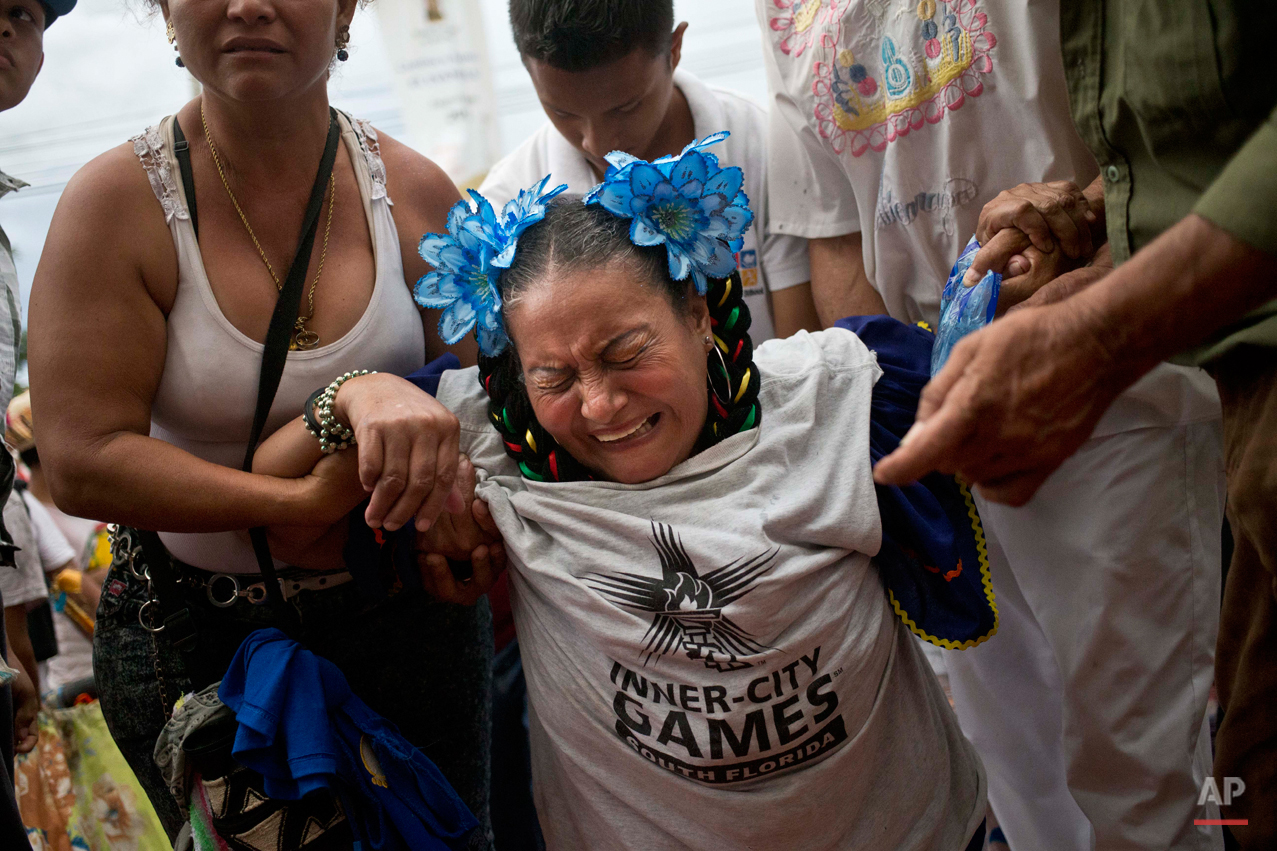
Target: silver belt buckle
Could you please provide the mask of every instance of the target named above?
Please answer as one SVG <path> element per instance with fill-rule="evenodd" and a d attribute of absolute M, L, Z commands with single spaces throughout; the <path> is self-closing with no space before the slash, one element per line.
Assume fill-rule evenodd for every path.
<path fill-rule="evenodd" d="M 241 595 L 238 577 L 232 574 L 215 574 L 206 580 L 205 587 L 207 598 L 212 605 L 221 608 L 228 608 L 233 606 Z M 222 588 L 228 592 L 223 599 L 218 599 Z M 229 588 L 225 587 L 229 584 Z"/>
<path fill-rule="evenodd" d="M 246 598 L 252 605 L 262 605 L 269 600 L 264 582 L 257 582 L 241 588 L 239 577 L 234 574 L 219 573 L 213 575 L 205 581 L 206 596 L 211 604 L 220 608 L 231 608 L 239 598 Z"/>

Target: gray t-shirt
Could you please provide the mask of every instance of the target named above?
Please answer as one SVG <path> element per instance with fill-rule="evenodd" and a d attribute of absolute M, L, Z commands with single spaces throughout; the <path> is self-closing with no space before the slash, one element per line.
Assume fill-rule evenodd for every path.
<path fill-rule="evenodd" d="M 461 444 L 481 473 L 478 495 L 489 503 L 510 553 L 513 606 L 530 696 L 535 799 L 551 848 L 731 849 L 748 848 L 857 849 L 861 851 L 962 851 L 985 813 L 984 771 L 911 636 L 893 614 L 871 557 L 880 547 L 881 529 L 868 452 L 870 397 L 881 372 L 872 353 L 851 332 L 835 329 L 760 345 L 762 427 L 732 437 L 650 482 L 634 485 L 600 482 L 540 483 L 521 478 L 487 419 L 486 400 L 473 369 L 445 374 L 438 396 L 461 420 Z"/>

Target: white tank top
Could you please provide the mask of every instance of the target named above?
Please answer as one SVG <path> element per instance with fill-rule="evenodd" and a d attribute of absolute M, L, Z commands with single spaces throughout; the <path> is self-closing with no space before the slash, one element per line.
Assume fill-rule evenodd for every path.
<path fill-rule="evenodd" d="M 167 350 L 164 368 L 152 405 L 151 435 L 210 462 L 240 468 L 251 430 L 264 346 L 237 330 L 220 310 L 206 275 L 173 149 L 173 117 L 168 118 L 131 140 L 172 230 L 179 266 L 177 293 L 167 321 Z M 300 414 L 307 396 L 346 371 L 362 369 L 405 375 L 424 365 L 425 343 L 421 316 L 405 282 L 401 253 L 375 130 L 364 121 L 351 121 L 339 113 L 343 141 L 350 152 L 373 242 L 376 278 L 370 302 L 358 323 L 341 339 L 313 350 L 291 352 L 263 433 L 263 439 Z M 259 568 L 246 532 L 160 534 L 173 556 L 201 568 L 220 572 L 257 573 Z"/>

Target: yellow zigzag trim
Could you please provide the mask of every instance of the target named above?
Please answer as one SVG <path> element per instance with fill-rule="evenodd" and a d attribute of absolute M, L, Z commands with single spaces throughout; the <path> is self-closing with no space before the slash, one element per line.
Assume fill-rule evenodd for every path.
<path fill-rule="evenodd" d="M 994 624 L 991 630 L 983 636 L 960 643 L 954 640 L 940 638 L 929 634 L 915 623 L 903 609 L 893 593 L 888 589 L 889 598 L 895 613 L 909 628 L 912 632 L 928 642 L 945 649 L 962 650 L 977 646 L 995 635 L 998 631 L 999 619 L 988 558 L 987 544 L 980 519 L 969 488 L 961 478 L 954 477 L 964 497 L 975 536 L 984 590 L 994 614 Z"/>

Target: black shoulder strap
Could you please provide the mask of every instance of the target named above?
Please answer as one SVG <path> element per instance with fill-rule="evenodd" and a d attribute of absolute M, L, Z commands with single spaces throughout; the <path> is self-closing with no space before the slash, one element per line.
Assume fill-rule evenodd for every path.
<path fill-rule="evenodd" d="M 340 133 L 335 111 L 330 108 L 330 124 L 326 143 L 317 175 L 303 220 L 302 234 L 296 254 L 281 289 L 266 337 L 260 374 L 256 410 L 243 464 L 244 471 L 251 471 L 253 458 L 283 374 L 316 235 L 323 200 L 335 162 Z M 250 529 L 250 536 L 270 600 L 282 613 L 284 604 L 264 527 Z"/>
<path fill-rule="evenodd" d="M 174 117 L 173 130 L 175 143 L 174 148 L 179 167 L 180 175 L 191 221 L 197 240 L 199 233 L 198 215 L 194 182 L 190 153 L 190 147 L 176 117 Z"/>

